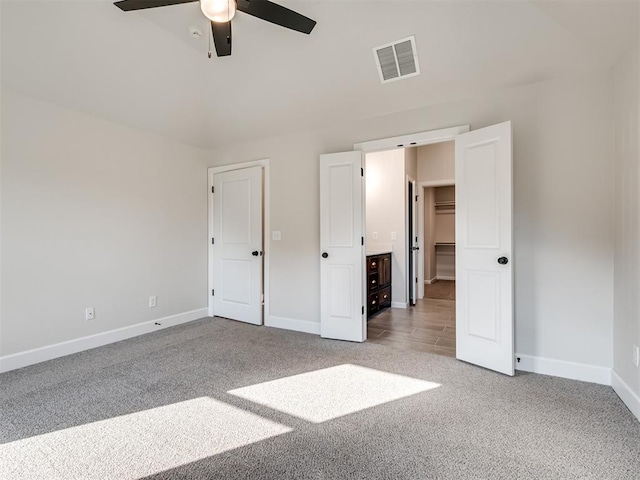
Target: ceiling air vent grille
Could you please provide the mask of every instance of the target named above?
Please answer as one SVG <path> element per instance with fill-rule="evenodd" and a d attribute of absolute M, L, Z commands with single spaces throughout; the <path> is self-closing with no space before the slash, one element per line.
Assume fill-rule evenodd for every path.
<path fill-rule="evenodd" d="M 384 83 L 420 74 L 418 59 L 415 44 L 415 38 L 412 36 L 407 38 L 378 47 L 373 49 L 377 67 L 380 77 L 382 83 Z"/>

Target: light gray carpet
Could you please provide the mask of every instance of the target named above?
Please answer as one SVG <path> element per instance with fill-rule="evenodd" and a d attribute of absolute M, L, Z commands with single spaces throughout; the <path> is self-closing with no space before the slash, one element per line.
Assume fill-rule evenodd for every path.
<path fill-rule="evenodd" d="M 325 340 L 312 335 L 252 326 L 221 319 L 206 319 L 1 375 L 0 418 L 0 479 L 118 479 L 122 478 L 273 479 L 640 479 L 640 425 L 609 387 L 532 374 L 521 374 L 510 378 L 445 357 L 425 353 L 401 351 L 375 344 L 356 344 Z"/>

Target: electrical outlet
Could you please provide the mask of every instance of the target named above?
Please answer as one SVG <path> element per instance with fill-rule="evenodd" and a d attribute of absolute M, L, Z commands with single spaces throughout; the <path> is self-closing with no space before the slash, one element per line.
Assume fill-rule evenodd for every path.
<path fill-rule="evenodd" d="M 281 231 L 273 231 L 272 234 L 272 240 L 276 241 L 280 241 L 281 239 Z"/>
<path fill-rule="evenodd" d="M 87 307 L 85 310 L 85 318 L 87 321 L 92 320 L 96 317 L 95 316 L 94 307 Z"/>
<path fill-rule="evenodd" d="M 373 240 L 377 240 L 378 238 L 378 232 L 372 232 L 372 238 Z"/>
<path fill-rule="evenodd" d="M 640 365 L 640 350 L 639 346 L 635 345 L 633 345 L 633 365 L 634 363 L 635 367 L 639 367 Z"/>
<path fill-rule="evenodd" d="M 149 308 L 152 308 L 157 306 L 157 297 L 155 296 L 150 296 L 149 299 Z"/>
<path fill-rule="evenodd" d="M 397 233 L 395 232 L 391 232 L 391 240 L 397 240 Z"/>

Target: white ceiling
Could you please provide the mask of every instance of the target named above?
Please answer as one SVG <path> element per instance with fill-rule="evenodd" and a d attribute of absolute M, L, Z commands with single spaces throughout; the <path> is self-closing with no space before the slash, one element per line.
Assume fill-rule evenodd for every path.
<path fill-rule="evenodd" d="M 153 131 L 199 147 L 213 147 L 226 143 L 324 126 L 337 121 L 352 121 L 467 96 L 483 90 L 519 85 L 609 66 L 632 39 L 636 25 L 637 1 L 522 1 L 280 0 L 281 4 L 317 20 L 318 24 L 310 36 L 280 28 L 239 12 L 233 22 L 233 56 L 207 59 L 208 24 L 195 3 L 126 13 L 104 0 L 17 1 L 1 0 L 1 63 L 3 87 L 137 128 Z M 415 34 L 422 75 L 381 85 L 371 48 Z M 200 41 L 189 37 L 188 26 L 198 25 L 206 35 Z"/>

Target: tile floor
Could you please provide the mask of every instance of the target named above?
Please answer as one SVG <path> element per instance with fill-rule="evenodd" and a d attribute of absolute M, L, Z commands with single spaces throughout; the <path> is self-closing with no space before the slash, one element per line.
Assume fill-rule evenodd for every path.
<path fill-rule="evenodd" d="M 456 336 L 455 319 L 455 300 L 450 300 L 425 298 L 417 301 L 416 305 L 407 309 L 389 308 L 370 318 L 367 325 L 367 335 L 368 341 L 401 349 L 422 351 L 455 357 L 455 340 Z"/>

